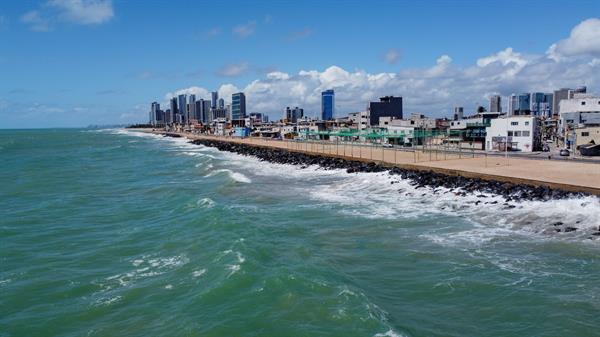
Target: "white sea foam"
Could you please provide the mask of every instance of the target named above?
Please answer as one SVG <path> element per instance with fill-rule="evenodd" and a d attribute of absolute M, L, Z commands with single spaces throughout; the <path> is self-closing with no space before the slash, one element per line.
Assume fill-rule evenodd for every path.
<path fill-rule="evenodd" d="M 217 175 L 221 173 L 227 173 L 231 179 L 238 182 L 245 183 L 250 183 L 253 181 L 242 173 L 233 171 L 229 169 L 218 169 L 210 172 L 209 174 L 205 175 L 205 177 L 211 177 Z"/>
<path fill-rule="evenodd" d="M 215 206 L 215 202 L 210 198 L 206 197 L 207 198 L 203 198 L 197 201 L 197 206 L 204 208 L 212 208 Z"/>
<path fill-rule="evenodd" d="M 100 298 L 94 302 L 93 306 L 107 306 L 119 301 L 122 299 L 122 296 L 116 296 L 114 297 L 106 297 Z"/>
<path fill-rule="evenodd" d="M 203 276 L 206 272 L 208 270 L 204 269 L 200 269 L 200 270 L 193 271 L 192 276 L 195 277 L 199 277 Z"/>
<path fill-rule="evenodd" d="M 174 289 L 173 288 L 173 286 L 171 284 L 167 284 L 164 288 L 168 290 Z"/>
<path fill-rule="evenodd" d="M 373 336 L 376 337 L 404 337 L 405 335 L 400 334 L 396 332 L 391 329 L 383 333 L 378 333 Z"/>
<path fill-rule="evenodd" d="M 136 268 L 134 270 L 127 272 L 113 275 L 105 278 L 106 283 L 102 283 L 101 286 L 106 290 L 110 290 L 117 286 L 122 287 L 126 287 L 132 284 L 137 280 L 161 275 L 171 270 L 179 267 L 189 262 L 189 259 L 183 255 L 179 255 L 175 256 L 169 257 L 147 258 L 145 257 L 141 258 L 135 259 L 130 263 Z"/>

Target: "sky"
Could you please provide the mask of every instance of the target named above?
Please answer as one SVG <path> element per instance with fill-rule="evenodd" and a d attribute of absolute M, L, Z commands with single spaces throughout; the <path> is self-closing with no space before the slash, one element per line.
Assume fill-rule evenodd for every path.
<path fill-rule="evenodd" d="M 234 92 L 243 91 L 247 98 L 247 112 L 262 112 L 274 119 L 280 119 L 286 106 L 300 106 L 309 117 L 320 114 L 320 91 L 333 88 L 336 93 L 336 116 L 364 110 L 369 102 L 385 95 L 403 96 L 405 113 L 418 112 L 434 117 L 450 116 L 454 106 L 464 106 L 467 113 L 481 105 L 488 106 L 489 95 L 551 90 L 586 85 L 590 93 L 600 93 L 600 1 L 351 1 L 191 1 L 29 0 L 24 1 L 0 1 L 0 128 L 78 127 L 93 124 L 114 124 L 147 122 L 151 101 L 166 104 L 173 94 L 194 93 L 199 98 L 209 98 L 210 91 L 218 90 L 227 103 Z"/>

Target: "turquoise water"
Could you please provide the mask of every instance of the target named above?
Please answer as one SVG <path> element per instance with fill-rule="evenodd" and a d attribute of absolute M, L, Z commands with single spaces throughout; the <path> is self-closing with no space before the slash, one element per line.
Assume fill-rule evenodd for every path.
<path fill-rule="evenodd" d="M 600 309 L 600 240 L 587 239 L 600 224 L 600 203 L 594 197 L 550 202 L 524 202 L 509 210 L 500 204 L 474 204 L 475 196 L 462 197 L 413 187 L 386 174 L 357 174 L 271 164 L 170 138 L 120 130 L 61 130 L 9 131 L 0 131 L 0 209 L 0 336 L 587 336 L 600 335 L 597 320 Z M 562 221 L 580 229 L 570 233 L 554 233 L 551 222 Z"/>

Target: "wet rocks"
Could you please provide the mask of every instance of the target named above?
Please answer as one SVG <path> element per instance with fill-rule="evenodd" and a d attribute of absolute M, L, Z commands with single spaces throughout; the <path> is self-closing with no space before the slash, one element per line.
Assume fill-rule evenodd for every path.
<path fill-rule="evenodd" d="M 507 201 L 517 202 L 521 200 L 532 200 L 545 201 L 553 199 L 562 199 L 580 196 L 585 194 L 563 191 L 546 187 L 518 184 L 443 174 L 430 171 L 409 169 L 397 167 L 387 167 L 377 163 L 338 158 L 290 151 L 273 147 L 267 147 L 204 139 L 191 140 L 191 143 L 216 148 L 220 150 L 255 157 L 268 162 L 283 164 L 299 165 L 303 168 L 313 165 L 317 165 L 325 169 L 345 169 L 348 173 L 365 172 L 380 172 L 387 171 L 391 174 L 410 181 L 416 188 L 431 187 L 443 187 L 455 192 L 459 196 L 465 196 L 469 193 L 476 194 L 478 198 L 485 198 L 487 194 L 500 195 Z M 488 204 L 497 204 L 496 200 Z M 511 204 L 509 208 L 515 208 Z"/>

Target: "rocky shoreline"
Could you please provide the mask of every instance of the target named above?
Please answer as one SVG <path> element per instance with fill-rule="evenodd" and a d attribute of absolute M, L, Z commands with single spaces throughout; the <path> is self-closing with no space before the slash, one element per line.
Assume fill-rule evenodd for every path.
<path fill-rule="evenodd" d="M 487 196 L 481 193 L 495 194 L 504 197 L 506 207 L 516 207 L 507 203 L 511 201 L 530 200 L 544 201 L 585 196 L 585 193 L 576 193 L 545 187 L 518 184 L 458 176 L 454 176 L 423 170 L 414 170 L 396 167 L 388 167 L 372 162 L 365 162 L 290 151 L 277 148 L 269 148 L 229 142 L 204 139 L 196 139 L 190 143 L 216 148 L 221 151 L 225 151 L 255 157 L 261 160 L 274 163 L 298 165 L 305 167 L 312 165 L 317 165 L 325 169 L 345 169 L 348 173 L 361 172 L 380 172 L 387 171 L 392 175 L 396 175 L 404 179 L 408 179 L 415 188 L 429 187 L 434 189 L 441 187 L 448 188 L 450 192 L 463 197 L 469 193 L 478 193 L 478 197 L 483 199 Z"/>

